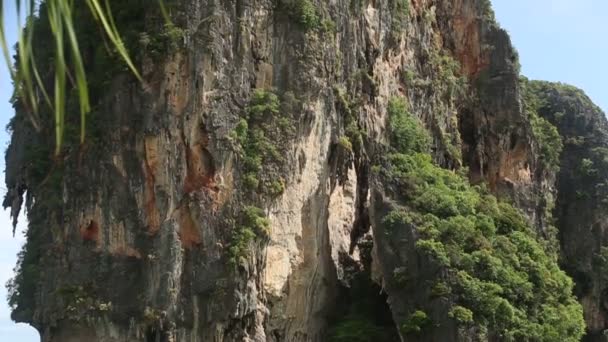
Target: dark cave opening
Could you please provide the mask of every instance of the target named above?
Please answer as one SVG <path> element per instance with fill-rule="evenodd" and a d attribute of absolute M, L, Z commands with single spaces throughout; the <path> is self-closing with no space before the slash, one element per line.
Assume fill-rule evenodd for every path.
<path fill-rule="evenodd" d="M 383 292 L 380 286 L 372 281 L 368 271 L 362 271 L 355 274 L 350 281 L 350 287 L 341 286 L 337 303 L 335 315 L 329 326 L 326 341 L 331 342 L 391 342 L 400 340 L 390 308 L 387 302 L 387 294 Z"/>
<path fill-rule="evenodd" d="M 146 332 L 145 338 L 145 342 L 165 342 L 169 341 L 169 339 L 165 331 L 162 330 L 155 327 L 149 327 Z"/>

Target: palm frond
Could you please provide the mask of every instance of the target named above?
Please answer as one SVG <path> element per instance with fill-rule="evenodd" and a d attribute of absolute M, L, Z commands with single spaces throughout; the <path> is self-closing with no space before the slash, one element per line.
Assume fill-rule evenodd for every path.
<path fill-rule="evenodd" d="M 17 48 L 19 54 L 18 69 L 14 68 L 11 62 L 8 45 L 5 36 L 3 19 L 4 15 L 3 4 L 0 4 L 0 38 L 5 61 L 15 85 L 17 94 L 21 98 L 28 109 L 26 113 L 32 124 L 37 131 L 40 131 L 40 121 L 38 115 L 38 101 L 34 89 L 29 66 L 32 54 L 31 50 L 33 33 L 33 23 L 29 22 L 26 26 L 25 30 L 18 30 L 19 34 Z M 16 0 L 17 24 L 20 29 L 23 26 L 21 21 L 22 5 L 21 1 Z M 33 13 L 34 1 L 30 0 L 26 6 L 25 12 L 28 16 Z"/>
<path fill-rule="evenodd" d="M 141 81 L 141 77 L 137 69 L 132 62 L 120 35 L 110 23 L 111 13 L 109 13 L 102 8 L 98 0 L 86 0 L 89 7 L 95 19 L 99 21 L 108 37 L 117 51 L 119 55 L 128 66 L 136 77 Z"/>
<path fill-rule="evenodd" d="M 2 50 L 2 54 L 6 65 L 8 68 L 10 75 L 11 73 L 11 78 L 15 79 L 15 74 L 11 59 L 5 31 L 4 14 L 4 0 L 0 0 L 0 42 Z"/>
<path fill-rule="evenodd" d="M 61 147 L 63 139 L 64 125 L 65 122 L 66 70 L 67 69 L 64 52 L 64 22 L 59 4 L 60 0 L 50 0 L 47 4 L 48 8 L 49 20 L 52 33 L 55 39 L 55 72 L 54 95 L 55 132 L 56 143 L 55 154 L 57 157 L 61 152 Z"/>
<path fill-rule="evenodd" d="M 80 143 L 84 144 L 86 136 L 86 121 L 91 105 L 86 72 L 78 42 L 77 29 L 74 25 L 74 0 L 46 0 L 45 3 L 54 44 L 54 81 L 52 98 L 38 69 L 33 48 L 36 0 L 0 0 L 0 43 L 3 58 L 15 85 L 15 93 L 26 108 L 25 112 L 36 130 L 40 131 L 41 120 L 38 115 L 41 105 L 47 105 L 53 113 L 55 129 L 55 156 L 61 153 L 64 133 L 67 97 L 67 78 L 72 82 L 78 94 L 80 113 Z M 127 50 L 113 18 L 109 0 L 81 0 L 86 2 L 86 6 L 119 57 L 139 80 L 142 79 Z M 16 13 L 18 25 L 17 60 L 13 66 L 6 36 L 4 17 L 6 4 L 12 1 L 16 6 Z M 169 23 L 168 16 L 162 0 L 158 0 L 162 14 Z M 22 23 L 23 10 L 26 18 L 25 29 Z"/>
<path fill-rule="evenodd" d="M 66 1 L 59 1 L 62 15 L 64 19 L 65 28 L 68 35 L 70 49 L 72 52 L 72 57 L 75 67 L 76 87 L 78 91 L 80 107 L 81 126 L 80 135 L 80 143 L 83 144 L 85 139 L 86 131 L 86 116 L 90 109 L 89 95 L 85 71 L 73 24 L 72 10 Z"/>

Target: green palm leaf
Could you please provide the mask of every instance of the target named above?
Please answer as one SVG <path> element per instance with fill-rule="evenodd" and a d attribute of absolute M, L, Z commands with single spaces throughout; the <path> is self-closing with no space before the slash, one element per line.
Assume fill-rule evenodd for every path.
<path fill-rule="evenodd" d="M 77 38 L 77 30 L 74 26 L 73 0 L 49 0 L 45 2 L 55 47 L 53 98 L 50 97 L 37 67 L 33 49 L 34 29 L 35 20 L 33 18 L 36 7 L 34 0 L 0 0 L 0 42 L 3 60 L 9 69 L 15 85 L 16 93 L 26 107 L 26 114 L 35 129 L 40 132 L 40 119 L 38 115 L 41 103 L 47 105 L 52 111 L 54 115 L 55 133 L 55 156 L 61 154 L 65 123 L 67 77 L 73 82 L 78 94 L 80 113 L 80 143 L 84 145 L 86 129 L 86 119 L 91 106 L 86 73 Z M 86 1 L 87 7 L 118 55 L 138 79 L 143 80 L 130 57 L 113 18 L 109 0 L 103 0 L 103 6 L 100 0 L 79 0 Z M 17 47 L 18 57 L 15 67 L 12 63 L 6 37 L 4 18 L 5 6 L 10 1 L 15 1 L 19 30 Z M 162 0 L 158 0 L 162 14 L 168 22 L 168 15 Z M 22 29 L 22 9 L 27 18 L 25 29 Z M 67 53 L 70 58 L 68 64 Z"/>

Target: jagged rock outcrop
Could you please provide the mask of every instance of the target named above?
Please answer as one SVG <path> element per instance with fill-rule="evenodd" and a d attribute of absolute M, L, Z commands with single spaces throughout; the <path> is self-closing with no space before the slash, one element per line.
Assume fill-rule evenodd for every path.
<path fill-rule="evenodd" d="M 429 131 L 428 148 L 416 152 L 431 154 L 434 167 L 447 169 L 450 175 L 466 173 L 472 184 L 488 183 L 487 190 L 460 186 L 469 196 L 496 196 L 519 207 L 504 225 L 518 225 L 552 281 L 561 308 L 542 295 L 530 301 L 530 312 L 521 312 L 513 299 L 506 304 L 517 306 L 511 316 L 541 326 L 561 317 L 563 307 L 571 311 L 563 340 L 572 341 L 580 335 L 579 305 L 571 301 L 571 284 L 556 266 L 551 200 L 558 185 L 556 213 L 559 228 L 570 226 L 567 214 L 588 202 L 572 202 L 567 192 L 574 155 L 566 142 L 557 184 L 554 167 L 542 155 L 543 142 L 522 102 L 517 56 L 506 33 L 496 25 L 488 0 L 383 0 L 379 1 L 245 0 L 183 0 L 170 2 L 171 24 L 164 22 L 157 9 L 145 1 L 112 2 L 118 24 L 142 71 L 143 84 L 113 67 L 117 60 L 93 39 L 96 24 L 81 17 L 83 56 L 90 66 L 91 91 L 96 103 L 88 124 L 89 140 L 84 147 L 69 138 L 60 158 L 52 158 L 52 123 L 46 118 L 39 133 L 30 125 L 18 100 L 7 158 L 5 207 L 11 207 L 15 218 L 24 205 L 29 219 L 28 240 L 20 259 L 20 272 L 9 286 L 14 319 L 34 325 L 45 341 L 346 341 L 357 335 L 362 340 L 497 341 L 521 334 L 499 329 L 475 308 L 452 310 L 461 299 L 444 292 L 436 302 L 398 286 L 398 270 L 417 262 L 410 279 L 431 280 L 450 272 L 416 249 L 420 226 L 406 224 L 393 241 L 385 237 L 385 217 L 393 208 L 410 206 L 378 168 L 387 163 L 383 158 L 399 150 L 392 141 L 389 113 L 396 102 Z M 563 264 L 576 281 L 591 331 L 600 331 L 604 325 L 598 302 L 605 289 L 593 284 L 587 292 L 579 289 L 577 272 L 589 273 L 590 264 L 568 263 L 583 248 L 589 262 L 602 245 L 571 245 L 569 237 L 580 230 L 559 230 Z M 429 330 L 407 320 L 425 307 L 436 328 Z M 537 305 L 545 305 L 549 317 L 537 318 Z M 549 118 L 564 136 L 583 134 L 570 132 Z M 40 40 L 44 42 L 45 17 L 39 20 Z M 545 289 L 531 278 L 522 285 Z M 473 247 L 475 251 L 495 248 L 484 244 Z M 68 117 L 67 126 L 79 124 L 76 117 Z M 599 210 L 585 219 L 600 220 Z M 470 312 L 475 321 L 464 321 Z"/>
<path fill-rule="evenodd" d="M 564 268 L 573 278 L 576 283 L 576 293 L 583 306 L 588 330 L 587 341 L 604 341 L 607 327 L 608 308 L 606 302 L 605 272 L 606 268 L 606 229 L 605 225 L 607 168 L 608 126 L 605 115 L 581 90 L 565 84 L 534 81 L 526 81 L 526 90 L 538 114 L 553 124 L 558 130 L 564 145 L 560 160 L 560 168 L 557 178 L 557 195 L 554 212 L 559 233 L 560 247 L 560 260 Z"/>

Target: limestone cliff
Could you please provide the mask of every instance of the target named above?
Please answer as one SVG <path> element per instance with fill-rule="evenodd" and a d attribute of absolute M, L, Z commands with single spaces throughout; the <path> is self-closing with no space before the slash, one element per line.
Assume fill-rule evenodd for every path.
<path fill-rule="evenodd" d="M 579 340 L 583 332 L 581 306 L 573 299 L 572 282 L 558 267 L 557 257 L 575 282 L 590 332 L 597 335 L 606 327 L 601 265 L 603 240 L 601 194 L 604 136 L 605 118 L 586 102 L 576 105 L 563 104 L 564 93 L 530 96 L 528 84 L 520 81 L 517 55 L 506 32 L 497 26 L 488 0 L 234 0 L 169 0 L 170 25 L 147 0 L 111 1 L 118 25 L 144 76 L 141 83 L 121 69 L 113 53 L 99 43 L 95 23 L 82 14 L 79 27 L 95 105 L 89 119 L 87 144 L 79 145 L 68 133 L 62 157 L 53 159 L 51 115 L 36 132 L 18 99 L 7 160 L 5 208 L 10 206 L 15 219 L 24 206 L 30 223 L 16 278 L 9 284 L 14 319 L 37 327 L 44 341 L 426 341 Z M 43 49 L 49 26 L 42 13 L 37 24 L 39 49 Z M 77 115 L 68 116 L 68 127 L 78 125 Z M 485 296 L 476 302 L 473 290 Z M 581 182 L 581 194 L 571 189 Z M 585 132 L 590 126 L 602 133 Z M 584 165 L 588 177 L 578 173 Z"/>
<path fill-rule="evenodd" d="M 605 228 L 606 196 L 606 181 L 608 177 L 606 165 L 608 148 L 608 125 L 604 113 L 580 90 L 569 85 L 535 81 L 524 81 L 528 102 L 533 103 L 533 110 L 556 126 L 562 138 L 564 147 L 560 157 L 560 168 L 556 182 L 557 194 L 554 212 L 559 232 L 560 247 L 561 251 L 560 260 L 564 268 L 573 278 L 576 283 L 576 294 L 583 305 L 589 333 L 586 340 L 593 341 L 604 341 L 607 324 L 608 307 L 606 301 L 605 273 L 607 257 Z"/>

